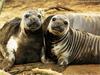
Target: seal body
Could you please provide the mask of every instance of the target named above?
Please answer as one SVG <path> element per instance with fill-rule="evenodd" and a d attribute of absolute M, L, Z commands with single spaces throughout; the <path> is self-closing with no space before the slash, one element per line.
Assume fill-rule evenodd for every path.
<path fill-rule="evenodd" d="M 100 14 L 96 13 L 68 13 L 70 14 L 65 14 L 65 16 L 69 19 L 71 26 L 72 27 L 76 29 L 80 29 L 81 31 L 85 31 L 96 35 L 100 35 Z"/>
<path fill-rule="evenodd" d="M 57 15 L 53 17 L 52 18 L 48 26 L 47 31 L 45 35 L 46 39 L 46 56 L 51 59 L 58 63 L 60 65 L 66 66 L 70 64 L 83 64 L 96 63 L 96 64 L 100 63 L 100 36 L 97 36 L 86 32 L 82 32 L 82 31 L 71 28 L 71 26 L 68 18 L 63 17 L 65 16 L 59 15 Z"/>
<path fill-rule="evenodd" d="M 15 35 L 10 38 L 7 44 L 7 48 L 9 53 L 12 53 L 9 59 L 12 60 L 10 59 L 15 59 L 15 64 L 22 64 L 34 62 L 39 62 L 41 58 L 40 59 L 41 55 L 41 51 L 43 46 L 43 38 L 41 37 L 43 37 L 42 33 L 42 29 L 37 30 L 39 31 L 31 32 L 30 31 L 25 33 L 27 33 L 27 35 L 21 34 L 19 37 L 20 31 L 19 33 Z M 13 55 L 14 53 L 14 57 Z"/>
<path fill-rule="evenodd" d="M 35 11 L 29 10 L 31 11 L 28 11 L 23 14 L 21 22 L 19 26 L 16 31 L 14 29 L 14 32 L 9 38 L 5 47 L 7 48 L 5 48 L 6 50 L 6 54 L 4 58 L 4 60 L 1 66 L 1 68 L 5 69 L 5 70 L 11 67 L 14 63 L 17 64 L 21 64 L 25 63 L 24 64 L 26 63 L 37 62 L 41 60 L 41 54 L 43 46 L 43 34 L 42 27 L 41 23 L 42 25 L 42 20 L 41 15 L 38 11 L 34 10 Z"/>

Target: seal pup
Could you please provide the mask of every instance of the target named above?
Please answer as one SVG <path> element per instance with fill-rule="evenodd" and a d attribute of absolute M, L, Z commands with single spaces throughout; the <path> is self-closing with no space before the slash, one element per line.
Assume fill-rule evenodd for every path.
<path fill-rule="evenodd" d="M 52 17 L 49 24 L 47 28 L 47 30 L 45 34 L 46 46 L 45 55 L 46 53 L 46 59 L 48 58 L 52 60 L 60 65 L 66 66 L 70 64 L 85 64 L 90 63 L 88 64 L 93 63 L 100 64 L 100 36 L 97 36 L 90 33 L 85 32 L 72 28 L 70 24 L 69 19 L 62 15 L 56 15 Z"/>
<path fill-rule="evenodd" d="M 14 32 L 12 36 L 10 37 L 8 41 L 5 50 L 6 48 L 6 54 L 4 58 L 4 60 L 0 66 L 1 69 L 7 70 L 15 64 L 23 64 L 28 63 L 37 62 L 41 60 L 41 53 L 43 46 L 43 37 L 42 24 L 42 20 L 41 13 L 39 11 L 35 10 L 30 10 L 26 12 L 25 12 L 22 17 L 21 19 L 22 19 L 20 24 L 18 28 L 17 28 L 18 30 Z M 3 53 L 2 55 L 4 55 Z"/>

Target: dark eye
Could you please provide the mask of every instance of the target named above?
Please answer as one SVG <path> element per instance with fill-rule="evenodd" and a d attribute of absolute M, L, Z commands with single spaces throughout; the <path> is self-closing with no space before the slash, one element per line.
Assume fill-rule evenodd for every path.
<path fill-rule="evenodd" d="M 68 22 L 66 21 L 63 22 L 65 23 L 63 24 L 68 25 Z"/>
<path fill-rule="evenodd" d="M 52 21 L 56 21 L 56 18 L 53 18 Z"/>
<path fill-rule="evenodd" d="M 26 13 L 25 18 L 27 18 L 31 15 L 27 14 Z"/>
<path fill-rule="evenodd" d="M 41 15 L 38 15 L 39 18 L 41 18 Z"/>

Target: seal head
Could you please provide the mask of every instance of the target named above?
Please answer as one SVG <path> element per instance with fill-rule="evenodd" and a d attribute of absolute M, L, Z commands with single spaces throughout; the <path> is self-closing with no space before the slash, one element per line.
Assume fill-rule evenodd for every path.
<path fill-rule="evenodd" d="M 41 14 L 31 10 L 30 10 L 25 13 L 24 14 L 22 18 L 21 27 L 21 29 L 32 31 L 34 31 L 38 30 L 41 26 L 42 21 L 41 18 Z"/>
<path fill-rule="evenodd" d="M 66 18 L 62 15 L 57 15 L 53 17 L 52 18 L 48 26 L 47 30 L 54 35 L 59 36 L 60 36 L 66 33 L 66 31 L 68 31 L 69 26 L 69 22 L 67 18 L 65 19 Z"/>

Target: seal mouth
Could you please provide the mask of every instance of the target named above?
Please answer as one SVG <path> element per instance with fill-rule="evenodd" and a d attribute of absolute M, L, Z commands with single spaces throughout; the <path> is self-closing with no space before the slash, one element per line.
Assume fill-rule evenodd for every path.
<path fill-rule="evenodd" d="M 56 35 L 62 34 L 61 33 L 61 32 L 54 30 L 52 30 L 52 33 Z"/>
<path fill-rule="evenodd" d="M 51 25 L 50 29 L 51 28 L 50 32 L 51 30 L 51 34 L 52 33 L 55 35 L 62 35 L 64 33 L 65 29 L 65 27 L 59 24 L 60 25 L 58 25 L 54 24 L 56 25 Z"/>
<path fill-rule="evenodd" d="M 65 30 L 60 30 L 59 28 L 55 28 L 51 30 L 51 34 L 52 33 L 55 35 L 62 35 L 64 31 Z"/>
<path fill-rule="evenodd" d="M 61 28 L 53 27 L 52 30 L 56 32 L 63 32 L 63 29 Z"/>
<path fill-rule="evenodd" d="M 51 27 L 54 32 L 57 32 L 62 33 L 64 30 L 65 29 L 61 26 L 53 26 Z"/>

